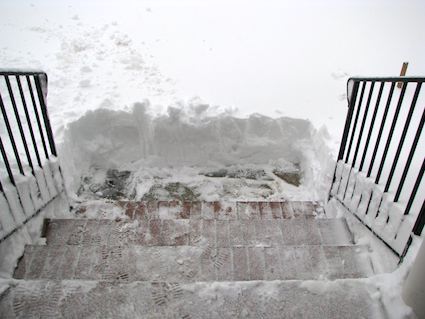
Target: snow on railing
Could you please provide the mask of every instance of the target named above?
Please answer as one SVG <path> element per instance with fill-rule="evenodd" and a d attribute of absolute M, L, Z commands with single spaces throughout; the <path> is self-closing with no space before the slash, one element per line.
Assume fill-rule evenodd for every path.
<path fill-rule="evenodd" d="M 349 106 L 333 181 L 329 195 L 338 200 L 402 259 L 405 255 L 412 239 L 412 232 L 416 235 L 420 235 L 425 223 L 425 186 L 422 180 L 425 168 L 425 140 L 421 135 L 425 120 L 425 94 L 421 94 L 421 88 L 425 78 L 409 77 L 397 78 L 350 78 L 347 83 L 348 101 Z"/>
<path fill-rule="evenodd" d="M 0 241 L 3 240 L 41 211 L 44 207 L 64 191 L 64 184 L 54 141 L 46 106 L 47 86 L 47 76 L 43 71 L 0 70 L 0 107 L 3 119 L 0 125 L 0 148 L 2 161 L 0 161 Z"/>

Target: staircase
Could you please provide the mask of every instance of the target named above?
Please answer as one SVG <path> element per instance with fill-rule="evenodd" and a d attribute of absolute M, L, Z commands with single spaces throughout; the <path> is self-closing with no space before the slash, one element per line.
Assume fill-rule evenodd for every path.
<path fill-rule="evenodd" d="M 3 293 L 0 300 L 1 318 L 265 318 L 384 318 L 379 299 L 372 298 L 380 293 L 363 279 L 375 274 L 366 247 L 353 244 L 352 235 L 344 218 L 327 219 L 320 205 L 313 202 L 243 202 L 231 203 L 209 202 L 116 202 L 125 212 L 126 218 L 114 219 L 58 219 L 46 221 L 44 233 L 47 245 L 28 245 L 15 271 L 13 286 Z"/>

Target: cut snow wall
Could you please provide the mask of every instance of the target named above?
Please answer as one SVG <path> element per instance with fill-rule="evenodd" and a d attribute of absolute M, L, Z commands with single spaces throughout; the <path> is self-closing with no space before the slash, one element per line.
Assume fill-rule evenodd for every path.
<path fill-rule="evenodd" d="M 324 132 L 316 132 L 309 121 L 282 117 L 275 119 L 260 115 L 254 114 L 246 118 L 237 118 L 228 113 L 210 113 L 208 105 L 186 105 L 181 108 L 168 108 L 168 114 L 156 116 L 150 115 L 148 102 L 135 104 L 131 112 L 100 109 L 88 112 L 82 118 L 68 125 L 60 154 L 67 159 L 62 161 L 65 171 L 75 178 L 73 188 L 77 188 L 79 174 L 90 167 L 136 170 L 141 167 L 225 166 L 239 164 L 266 164 L 283 158 L 287 161 L 300 164 L 306 177 L 316 174 L 319 165 L 310 165 L 315 161 L 328 160 L 332 157 L 322 138 L 326 136 Z"/>

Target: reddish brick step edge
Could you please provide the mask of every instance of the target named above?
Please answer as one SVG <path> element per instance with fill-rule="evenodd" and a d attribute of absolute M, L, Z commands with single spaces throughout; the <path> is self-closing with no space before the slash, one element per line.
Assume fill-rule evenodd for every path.
<path fill-rule="evenodd" d="M 241 245 L 248 246 L 316 245 L 352 245 L 353 241 L 351 233 L 344 218 L 337 219 L 311 218 L 296 218 L 292 219 L 264 220 L 223 220 L 189 219 L 167 220 L 156 219 L 152 220 L 123 220 L 119 221 L 103 219 L 99 220 L 93 219 L 51 219 L 47 225 L 46 237 L 48 245 L 123 245 L 158 246 L 178 246 L 185 245 L 196 246 L 209 245 L 213 247 L 228 247 Z"/>
<path fill-rule="evenodd" d="M 114 208 L 119 207 L 123 213 L 131 219 L 147 220 L 152 219 L 205 219 L 228 220 L 263 219 L 284 219 L 316 216 L 324 213 L 323 208 L 321 203 L 312 201 L 251 201 L 223 202 L 219 201 L 207 202 L 196 201 L 192 202 L 188 201 L 184 202 L 174 201 L 111 201 L 106 204 Z M 97 203 L 92 204 L 83 204 L 76 209 L 76 215 L 83 214 L 90 209 L 97 209 Z M 99 216 L 102 212 L 103 211 L 99 211 Z"/>

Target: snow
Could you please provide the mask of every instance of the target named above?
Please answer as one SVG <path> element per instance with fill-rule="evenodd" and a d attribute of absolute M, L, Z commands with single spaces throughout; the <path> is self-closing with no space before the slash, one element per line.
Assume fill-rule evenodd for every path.
<path fill-rule="evenodd" d="M 417 1 L 406 3 L 384 2 L 333 5 L 329 0 L 324 7 L 304 1 L 297 5 L 291 2 L 272 2 L 267 6 L 258 1 L 202 4 L 189 1 L 180 6 L 167 1 L 118 4 L 107 3 L 101 15 L 93 9 L 97 2 L 54 5 L 46 0 L 32 5 L 26 1 L 0 4 L 1 28 L 5 36 L 0 40 L 0 59 L 5 67 L 27 67 L 44 69 L 49 75 L 48 107 L 70 198 L 94 204 L 84 213 L 87 218 L 123 218 L 122 210 L 106 201 L 104 185 L 109 169 L 132 172 L 121 191 L 126 198 L 138 200 L 151 196 L 164 201 L 174 197 L 194 196 L 201 200 L 322 200 L 326 198 L 335 165 L 334 161 L 346 111 L 345 81 L 352 73 L 395 75 L 402 60 L 411 60 L 412 73 L 424 73 L 424 44 L 416 39 L 418 30 L 424 29 L 423 2 Z M 401 253 L 410 235 L 414 221 L 412 216 L 403 216 L 403 205 L 393 204 L 372 180 L 339 161 L 336 168 L 336 181 L 331 192 L 353 210 L 357 208 L 358 216 Z M 57 159 L 53 159 L 42 170 L 35 168 L 35 177 L 28 175 L 17 179 L 18 191 L 2 179 L 5 192 L 0 194 L 0 236 L 21 224 L 52 197 L 64 189 Z M 62 196 L 0 245 L 0 276 L 8 278 L 25 244 L 37 242 L 43 217 L 67 216 L 67 203 Z M 410 310 L 400 301 L 400 288 L 420 239 L 416 238 L 402 265 L 392 273 L 375 276 L 369 280 L 381 290 L 375 297 L 384 302 L 390 318 L 399 318 L 410 315 Z M 350 225 L 356 237 L 356 243 L 368 245 L 372 253 L 374 269 L 380 274 L 397 268 L 393 256 L 354 220 L 350 218 Z M 273 175 L 274 170 L 294 171 L 295 167 L 300 171 L 301 185 L 296 187 Z M 321 295 L 336 282 L 302 282 L 302 287 Z M 334 200 L 326 208 L 328 216 L 347 216 Z M 223 177 L 210 177 L 208 173 L 221 170 L 233 173 Z M 266 178 L 260 174 L 253 180 L 247 176 L 263 170 Z M 161 217 L 168 218 L 172 211 L 160 210 Z M 393 24 L 395 13 L 403 23 Z M 383 59 L 377 47 L 387 53 Z M 84 179 L 88 176 L 92 179 L 85 186 Z M 14 18 L 19 14 L 21 18 L 18 24 Z M 6 134 L 1 125 L 0 134 Z"/>
<path fill-rule="evenodd" d="M 376 275 L 362 280 L 378 288 L 379 293 L 372 296 L 382 302 L 385 308 L 386 314 L 390 319 L 407 318 L 415 318 L 410 307 L 405 304 L 401 296 L 403 284 L 412 265 L 423 241 L 423 237 L 413 236 L 413 241 L 402 263 L 398 265 L 398 260 L 392 252 L 376 237 L 333 198 L 326 206 L 326 213 L 330 216 L 342 216 L 346 217 L 350 228 L 354 235 L 356 244 L 367 245 L 369 248 L 369 255 L 372 260 L 373 267 Z M 312 282 L 311 289 L 316 289 L 320 292 L 326 289 Z M 306 286 L 311 286 L 307 281 Z"/>
<path fill-rule="evenodd" d="M 369 251 L 375 273 L 393 272 L 396 268 L 399 260 L 392 251 L 389 250 L 381 240 L 380 240 L 373 234 L 355 217 L 347 209 L 342 206 L 342 204 L 335 199 L 331 199 L 325 206 L 326 216 L 336 218 L 345 217 L 349 227 L 354 236 L 354 244 L 363 245 L 367 246 Z"/>
<path fill-rule="evenodd" d="M 415 318 L 411 308 L 405 304 L 401 296 L 403 284 L 413 263 L 421 245 L 423 239 L 416 236 L 413 240 L 410 248 L 401 265 L 392 273 L 380 274 L 365 280 L 375 285 L 378 289 L 380 293 L 379 298 L 385 307 L 387 316 L 391 319 L 406 318 Z"/>
<path fill-rule="evenodd" d="M 91 183 L 102 183 L 108 169 L 132 172 L 125 192 L 130 198 L 141 199 L 159 184 L 163 186 L 172 183 L 180 183 L 199 194 L 199 198 L 205 200 L 219 200 L 223 195 L 225 199 L 280 198 L 320 200 L 326 195 L 332 170 L 332 154 L 326 144 L 324 131 L 316 131 L 309 121 L 289 118 L 272 118 L 256 114 L 251 115 L 247 118 L 239 118 L 226 111 L 218 113 L 215 108 L 199 101 L 193 101 L 187 105 L 168 108 L 168 114 L 160 115 L 153 115 L 148 100 L 141 103 L 135 103 L 130 112 L 101 109 L 88 112 L 77 121 L 70 123 L 59 152 L 64 159 L 62 163 L 72 189 L 77 189 L 83 176 L 91 176 Z M 275 170 L 297 172 L 301 175 L 301 187 L 296 187 L 281 180 L 272 172 Z M 158 199 L 167 199 L 167 194 L 162 188 L 153 194 Z M 215 171 L 225 172 L 224 176 L 213 176 Z M 102 197 L 102 192 L 93 192 Z"/>
<path fill-rule="evenodd" d="M 338 199 L 342 201 L 346 207 L 359 218 L 399 254 L 402 255 L 407 244 L 413 228 L 416 218 L 418 212 L 404 215 L 407 202 L 400 202 L 394 203 L 393 192 L 384 193 L 382 184 L 375 184 L 373 179 L 369 178 L 363 173 L 359 173 L 349 165 L 339 161 L 336 170 L 336 180 L 341 182 L 336 182 L 332 190 L 332 194 L 337 194 Z"/>
<path fill-rule="evenodd" d="M 40 236 L 43 224 L 45 218 L 69 218 L 73 216 L 70 214 L 68 200 L 63 196 L 59 196 L 47 206 L 35 217 L 30 220 L 11 235 L 1 242 L 0 243 L 0 254 L 2 257 L 0 261 L 0 278 L 11 278 L 11 277 L 19 259 L 22 255 L 26 244 L 40 244 Z M 7 213 L 7 210 L 2 209 L 2 213 Z"/>
<path fill-rule="evenodd" d="M 50 161 L 45 161 L 43 169 L 39 168 L 35 168 L 34 176 L 25 176 L 18 173 L 15 177 L 16 188 L 8 179 L 2 179 L 1 181 L 4 191 L 1 196 L 0 203 L 2 211 L 0 218 L 1 229 L 8 229 L 8 232 L 2 231 L 2 238 L 10 233 L 11 230 L 20 226 L 56 196 L 58 192 L 63 190 L 63 182 L 58 165 L 57 160 L 52 158 Z"/>

